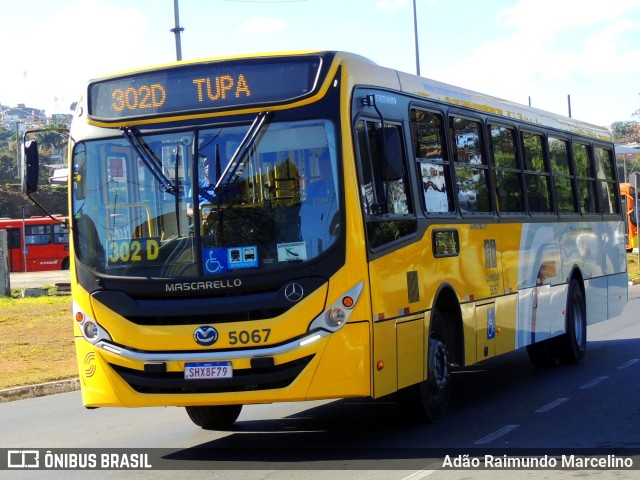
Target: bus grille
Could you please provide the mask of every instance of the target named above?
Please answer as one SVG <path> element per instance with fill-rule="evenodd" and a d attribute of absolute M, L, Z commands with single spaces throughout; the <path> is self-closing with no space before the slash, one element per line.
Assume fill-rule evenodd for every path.
<path fill-rule="evenodd" d="M 267 390 L 287 387 L 293 382 L 315 355 L 311 355 L 288 363 L 266 368 L 256 368 L 233 370 L 234 378 L 223 379 L 185 380 L 183 372 L 176 372 L 152 373 L 128 368 L 113 364 L 109 365 L 137 392 L 147 394 L 180 394 L 237 392 Z"/>
<path fill-rule="evenodd" d="M 283 314 L 288 310 L 285 307 L 278 309 L 264 309 L 253 311 L 244 311 L 240 312 L 219 314 L 208 312 L 201 314 L 195 314 L 187 316 L 148 316 L 144 317 L 140 316 L 126 316 L 127 320 L 138 325 L 153 325 L 157 326 L 164 325 L 196 325 L 210 323 L 221 323 L 260 320 L 274 318 Z"/>

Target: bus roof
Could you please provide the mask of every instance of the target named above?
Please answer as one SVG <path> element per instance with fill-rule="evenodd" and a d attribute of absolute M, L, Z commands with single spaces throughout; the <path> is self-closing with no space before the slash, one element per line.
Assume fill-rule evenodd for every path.
<path fill-rule="evenodd" d="M 396 80 L 389 76 L 384 77 L 380 73 L 381 67 L 366 58 L 344 52 L 338 52 L 338 57 L 342 57 L 347 62 L 353 64 L 362 61 L 361 68 L 356 69 L 357 73 L 354 77 L 354 83 L 358 83 L 391 88 L 416 96 L 450 105 L 463 107 L 488 113 L 519 121 L 569 132 L 610 142 L 612 138 L 609 130 L 605 127 L 594 125 L 565 116 L 477 92 L 424 77 L 396 70 L 386 69 L 394 74 Z M 351 68 L 350 73 L 355 69 Z"/>
<path fill-rule="evenodd" d="M 0 228 L 4 228 L 10 226 L 21 225 L 23 222 L 28 225 L 37 224 L 58 224 L 62 220 L 66 219 L 66 216 L 59 214 L 54 214 L 52 218 L 48 216 L 36 216 L 26 217 L 23 219 L 12 219 L 8 217 L 0 217 Z"/>
<path fill-rule="evenodd" d="M 134 119 L 151 118 L 147 114 L 168 116 L 173 113 L 170 109 L 135 112 L 135 108 L 126 108 L 123 115 L 116 114 L 111 117 L 100 115 L 98 107 L 112 103 L 112 89 L 127 88 L 126 80 L 133 83 L 138 76 L 148 79 L 151 87 L 158 87 L 161 78 L 163 82 L 182 71 L 192 71 L 201 77 L 207 69 L 244 60 L 253 65 L 269 65 L 268 59 L 282 60 L 311 57 L 333 60 L 333 68 L 322 68 L 323 77 L 307 85 L 314 90 L 306 92 L 305 96 L 321 91 L 333 77 L 338 64 L 343 64 L 347 68 L 351 84 L 387 88 L 450 105 L 464 107 L 510 119 L 527 122 L 532 125 L 543 126 L 610 142 L 612 138 L 607 128 L 590 124 L 571 118 L 423 77 L 380 66 L 366 57 L 344 51 L 293 51 L 289 52 L 259 53 L 250 55 L 232 56 L 169 63 L 150 68 L 141 68 L 95 79 L 89 82 L 87 92 L 90 102 L 90 111 L 96 114 L 93 119 L 98 125 L 101 121 L 114 122 L 130 121 Z M 196 114 L 198 110 L 193 103 L 177 102 L 176 114 L 188 115 Z M 301 97 L 288 96 L 290 91 L 283 96 L 264 97 L 265 103 L 270 98 L 281 103 L 294 102 Z M 304 65 L 299 70 L 299 81 L 312 72 L 311 63 L 305 72 Z M 191 85 L 191 78 L 179 78 L 179 85 Z M 104 84 L 102 96 L 107 100 L 99 101 L 98 89 Z M 148 95 L 152 100 L 156 92 L 149 90 Z M 250 108 L 253 102 L 249 101 L 245 107 Z"/>

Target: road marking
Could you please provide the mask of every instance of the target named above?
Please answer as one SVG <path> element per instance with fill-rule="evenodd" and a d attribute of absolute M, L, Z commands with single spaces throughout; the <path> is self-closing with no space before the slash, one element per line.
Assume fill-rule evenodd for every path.
<path fill-rule="evenodd" d="M 498 438 L 518 428 L 520 425 L 506 425 L 506 426 L 489 435 L 486 436 L 474 442 L 474 444 L 484 444 L 489 443 Z"/>
<path fill-rule="evenodd" d="M 638 359 L 632 359 L 617 367 L 617 369 L 622 369 L 627 368 L 639 362 L 640 362 L 640 360 Z"/>
<path fill-rule="evenodd" d="M 419 470 L 403 478 L 402 480 L 419 480 L 425 477 L 430 475 L 436 471 L 434 470 Z"/>
<path fill-rule="evenodd" d="M 609 378 L 608 376 L 601 376 L 595 378 L 589 382 L 585 384 L 580 387 L 582 389 L 587 389 L 592 387 L 600 383 Z"/>
<path fill-rule="evenodd" d="M 534 411 L 537 413 L 541 413 L 546 412 L 560 405 L 569 400 L 569 398 L 559 398 L 554 401 Z"/>

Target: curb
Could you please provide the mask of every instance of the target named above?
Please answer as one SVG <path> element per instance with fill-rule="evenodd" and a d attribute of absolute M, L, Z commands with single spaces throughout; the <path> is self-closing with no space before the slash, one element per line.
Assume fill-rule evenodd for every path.
<path fill-rule="evenodd" d="M 57 381 L 33 385 L 18 387 L 2 390 L 0 390 L 0 403 L 3 403 L 12 401 L 38 397 L 52 394 L 63 393 L 79 390 L 80 388 L 79 378 Z"/>

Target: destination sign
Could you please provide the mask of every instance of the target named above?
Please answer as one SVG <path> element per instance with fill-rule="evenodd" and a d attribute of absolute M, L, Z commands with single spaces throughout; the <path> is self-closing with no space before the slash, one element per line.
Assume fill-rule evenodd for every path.
<path fill-rule="evenodd" d="M 314 93 L 318 83 L 322 59 L 319 55 L 298 57 L 277 58 L 224 62 L 212 62 L 172 67 L 90 82 L 88 89 L 89 115 L 93 120 L 116 121 L 127 119 L 172 114 L 191 114 L 203 111 L 289 101 L 304 97 Z"/>

